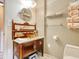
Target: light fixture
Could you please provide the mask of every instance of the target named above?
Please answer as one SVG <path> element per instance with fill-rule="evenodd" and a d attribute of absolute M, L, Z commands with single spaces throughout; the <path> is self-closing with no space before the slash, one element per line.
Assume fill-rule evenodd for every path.
<path fill-rule="evenodd" d="M 21 0 L 21 2 L 24 8 L 34 8 L 36 6 L 36 2 L 33 0 Z"/>
<path fill-rule="evenodd" d="M 3 2 L 0 2 L 0 6 L 3 6 L 4 5 Z"/>

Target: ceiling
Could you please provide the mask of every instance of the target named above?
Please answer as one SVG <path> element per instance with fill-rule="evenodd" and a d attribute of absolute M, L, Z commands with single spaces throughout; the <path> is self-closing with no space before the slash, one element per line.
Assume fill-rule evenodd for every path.
<path fill-rule="evenodd" d="M 4 2 L 4 0 L 0 0 L 2 2 Z"/>

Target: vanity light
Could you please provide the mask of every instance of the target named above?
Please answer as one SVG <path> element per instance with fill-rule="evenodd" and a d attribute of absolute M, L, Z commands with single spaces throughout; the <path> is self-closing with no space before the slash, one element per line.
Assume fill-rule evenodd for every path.
<path fill-rule="evenodd" d="M 32 7 L 33 9 L 36 5 L 36 2 L 34 0 L 33 3 Z"/>
<path fill-rule="evenodd" d="M 3 2 L 0 2 L 0 6 L 3 6 L 4 5 Z"/>
<path fill-rule="evenodd" d="M 24 8 L 34 8 L 36 6 L 36 2 L 33 0 L 21 0 L 21 2 Z"/>

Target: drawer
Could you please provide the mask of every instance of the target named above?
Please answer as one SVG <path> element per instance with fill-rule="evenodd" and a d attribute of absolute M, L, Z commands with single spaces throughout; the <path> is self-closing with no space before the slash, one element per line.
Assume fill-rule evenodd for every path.
<path fill-rule="evenodd" d="M 43 46 L 43 40 L 37 40 L 35 46 L 36 44 L 36 49 L 41 49 Z"/>
<path fill-rule="evenodd" d="M 23 44 L 24 47 L 33 46 L 34 45 L 34 41 L 33 41 L 31 42 L 30 42 Z"/>
<path fill-rule="evenodd" d="M 43 40 L 37 40 L 36 43 L 38 45 L 42 45 L 43 44 Z"/>

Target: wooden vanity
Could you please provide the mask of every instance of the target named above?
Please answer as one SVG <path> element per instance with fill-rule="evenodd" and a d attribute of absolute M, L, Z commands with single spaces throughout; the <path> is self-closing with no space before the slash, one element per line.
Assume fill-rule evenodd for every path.
<path fill-rule="evenodd" d="M 15 24 L 12 20 L 12 32 L 13 46 L 13 59 L 15 59 L 15 55 L 18 59 L 30 59 L 28 57 L 33 54 L 36 53 L 40 52 L 41 54 L 42 57 L 43 55 L 43 51 L 44 41 L 44 37 L 37 36 L 36 29 L 36 25 L 31 25 L 27 23 L 22 24 L 16 23 Z M 30 27 L 29 28 L 28 30 L 27 27 L 22 27 L 22 26 L 32 26 Z M 18 26 L 17 26 L 15 25 L 19 25 L 20 28 L 21 26 L 22 28 L 18 30 Z M 22 34 L 16 35 L 16 34 L 20 32 Z M 32 29 L 30 28 L 32 27 Z M 30 37 L 29 38 L 29 36 L 30 36 Z M 34 36 L 34 37 L 33 38 L 33 36 Z"/>
<path fill-rule="evenodd" d="M 41 52 L 41 53 L 43 57 L 43 42 L 44 38 L 42 36 L 41 38 L 31 39 L 28 41 L 27 38 L 25 42 L 20 42 L 18 41 L 17 43 L 17 40 L 12 41 L 14 42 L 13 46 L 14 50 L 15 53 L 13 53 L 17 55 L 15 56 L 18 56 L 19 59 L 29 58 L 27 57 L 34 53 Z M 22 38 L 22 40 L 23 40 L 23 39 Z M 17 49 L 18 49 L 18 50 L 17 51 Z"/>

